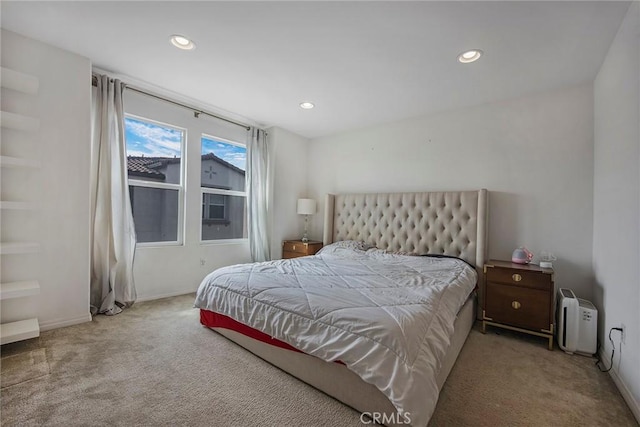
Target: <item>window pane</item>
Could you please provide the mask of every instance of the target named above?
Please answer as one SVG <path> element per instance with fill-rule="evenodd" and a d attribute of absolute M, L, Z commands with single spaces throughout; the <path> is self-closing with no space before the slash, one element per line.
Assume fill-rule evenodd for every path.
<path fill-rule="evenodd" d="M 128 177 L 132 179 L 176 184 L 180 184 L 181 158 L 181 150 L 184 132 L 181 130 L 137 119 L 125 117 L 125 135 L 127 150 Z"/>
<path fill-rule="evenodd" d="M 224 206 L 220 206 L 212 205 L 210 208 L 209 219 L 225 219 L 225 213 Z"/>
<path fill-rule="evenodd" d="M 226 214 L 225 208 L 227 201 L 228 196 L 217 194 L 209 194 L 207 193 L 203 195 L 203 219 L 226 219 L 225 212 Z"/>
<path fill-rule="evenodd" d="M 203 212 L 206 216 L 202 218 L 202 240 L 235 239 L 246 238 L 247 234 L 245 218 L 246 218 L 246 197 L 240 196 L 203 194 L 203 202 L 206 207 Z M 223 204 L 216 203 L 221 196 Z M 205 197 L 212 196 L 217 199 Z"/>
<path fill-rule="evenodd" d="M 246 149 L 246 147 L 232 144 L 214 139 L 210 137 L 202 137 L 201 142 L 201 183 L 202 187 L 240 191 L 245 191 Z"/>
<path fill-rule="evenodd" d="M 177 241 L 178 231 L 178 211 L 179 203 L 178 190 L 174 190 L 150 188 L 135 186 L 129 186 L 130 196 L 137 238 L 138 243 L 144 242 Z"/>

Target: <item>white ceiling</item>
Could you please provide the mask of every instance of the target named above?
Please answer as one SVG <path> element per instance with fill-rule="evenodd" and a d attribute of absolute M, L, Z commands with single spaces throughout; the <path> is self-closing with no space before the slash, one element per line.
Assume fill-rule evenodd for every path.
<path fill-rule="evenodd" d="M 630 3 L 626 2 L 520 2 L 152 2 L 1 2 L 1 21 L 4 28 L 86 56 L 98 67 L 157 85 L 215 107 L 241 115 L 266 126 L 275 125 L 311 138 L 356 128 L 593 81 Z M 192 51 L 179 51 L 168 42 L 170 34 L 184 34 L 194 40 L 198 48 Z M 486 53 L 477 63 L 462 65 L 455 60 L 458 54 L 470 48 L 482 49 Z M 302 110 L 298 103 L 308 100 L 317 104 L 314 110 Z"/>

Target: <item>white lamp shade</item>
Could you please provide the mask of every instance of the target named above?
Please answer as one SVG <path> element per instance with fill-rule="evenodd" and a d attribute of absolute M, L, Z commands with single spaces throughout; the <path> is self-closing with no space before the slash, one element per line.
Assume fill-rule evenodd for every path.
<path fill-rule="evenodd" d="M 316 210 L 316 201 L 313 199 L 298 199 L 297 204 L 297 213 L 303 215 L 311 215 L 315 214 Z"/>

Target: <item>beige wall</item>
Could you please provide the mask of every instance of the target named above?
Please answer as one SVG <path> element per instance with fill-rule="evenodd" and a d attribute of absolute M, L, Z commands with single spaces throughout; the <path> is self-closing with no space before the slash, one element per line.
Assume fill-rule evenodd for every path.
<path fill-rule="evenodd" d="M 617 331 L 612 334 L 616 344 L 616 351 L 611 374 L 640 423 L 640 81 L 640 3 L 633 2 L 610 49 L 594 83 L 595 112 L 594 117 L 595 160 L 594 175 L 594 237 L 593 266 L 596 280 L 594 301 L 599 310 L 600 339 L 604 347 L 601 352 L 608 365 L 612 348 L 607 336 L 610 328 L 625 325 L 625 342 L 621 343 L 621 336 Z"/>
<path fill-rule="evenodd" d="M 297 198 L 307 198 L 307 161 L 308 139 L 278 127 L 268 129 L 272 149 L 273 181 L 271 219 L 271 255 L 274 260 L 282 257 L 282 240 L 300 238 L 303 233 L 303 221 L 301 216 L 297 214 Z M 322 235 L 313 235 L 312 239 L 321 240 Z"/>
<path fill-rule="evenodd" d="M 591 84 L 522 98 L 375 126 L 360 130 L 312 140 L 308 156 L 308 171 L 310 195 L 320 199 L 326 192 L 366 192 L 448 190 L 487 188 L 490 192 L 489 256 L 498 259 L 510 259 L 513 250 L 522 244 L 535 253 L 544 250 L 551 251 L 559 258 L 555 264 L 557 286 L 573 288 L 580 297 L 591 298 L 593 280 L 591 271 L 593 156 L 593 101 Z M 321 235 L 322 221 L 316 218 L 314 235 Z"/>

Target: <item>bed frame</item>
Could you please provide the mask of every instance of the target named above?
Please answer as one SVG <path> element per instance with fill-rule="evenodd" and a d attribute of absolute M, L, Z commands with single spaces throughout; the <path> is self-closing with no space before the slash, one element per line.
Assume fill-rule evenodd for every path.
<path fill-rule="evenodd" d="M 482 286 L 482 268 L 486 259 L 488 222 L 488 191 L 483 189 L 478 191 L 357 194 L 326 195 L 323 244 L 344 240 L 364 241 L 381 249 L 421 254 L 429 253 L 457 256 L 476 266 L 479 279 L 478 286 Z M 276 347 L 248 337 L 232 330 L 220 328 L 212 328 L 224 336 L 281 369 L 361 412 L 394 414 L 396 410 L 387 397 L 374 386 L 364 381 L 342 364 L 326 362 L 313 356 Z M 460 311 L 454 324 L 454 336 L 437 378 L 438 388 L 441 389 L 459 353 L 478 314 L 475 295 L 471 295 Z"/>

